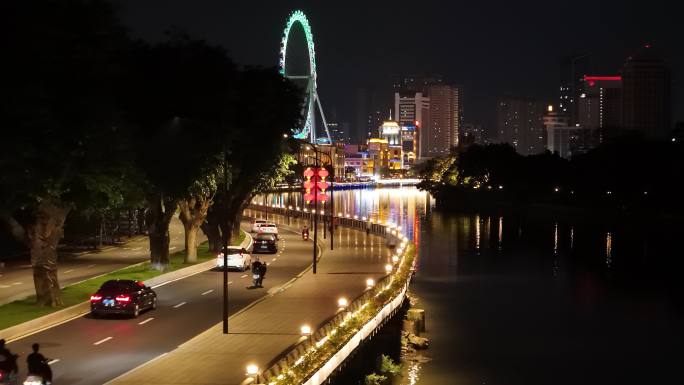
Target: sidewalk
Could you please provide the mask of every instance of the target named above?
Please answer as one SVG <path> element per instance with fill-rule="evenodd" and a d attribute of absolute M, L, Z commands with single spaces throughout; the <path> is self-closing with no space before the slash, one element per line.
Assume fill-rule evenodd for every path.
<path fill-rule="evenodd" d="M 178 384 L 221 384 L 240 385 L 246 378 L 245 372 L 247 364 L 256 364 L 262 371 L 300 340 L 300 326 L 307 324 L 315 330 L 338 312 L 337 300 L 344 295 L 350 301 L 362 294 L 366 287 L 366 278 L 378 279 L 385 275 L 384 267 L 390 256 L 384 238 L 372 235 L 368 237 L 362 232 L 341 227 L 335 233 L 335 251 L 329 251 L 329 239 L 322 239 L 322 227 L 319 233 L 320 245 L 324 247 L 316 275 L 309 269 L 299 279 L 276 290 L 270 290 L 271 295 L 254 303 L 229 319 L 229 334 L 223 335 L 220 323 L 168 353 L 108 383 L 120 385 L 129 384 L 145 385 Z M 269 219 L 281 223 L 285 222 L 283 217 L 269 214 Z M 298 232 L 299 223 L 293 219 L 291 228 Z M 288 258 L 285 252 L 281 258 Z"/>
<path fill-rule="evenodd" d="M 86 253 L 73 257 L 59 256 L 58 275 L 61 287 L 63 287 L 135 264 L 149 260 L 149 241 L 147 237 L 137 237 L 124 244 L 119 246 L 108 247 L 102 250 Z M 22 264 L 18 264 L 0 269 L 0 305 L 23 299 L 35 294 L 35 289 L 33 283 L 33 272 L 29 261 Z M 184 248 L 184 229 L 179 219 L 175 216 L 170 225 L 170 251 L 175 252 Z M 198 239 L 198 243 L 204 242 L 205 237 L 201 230 Z"/>

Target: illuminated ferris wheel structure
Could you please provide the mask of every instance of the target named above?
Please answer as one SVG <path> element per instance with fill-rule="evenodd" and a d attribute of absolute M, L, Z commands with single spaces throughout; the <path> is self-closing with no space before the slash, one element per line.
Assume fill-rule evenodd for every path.
<path fill-rule="evenodd" d="M 317 143 L 318 136 L 316 130 L 316 107 L 319 110 L 327 138 L 331 142 L 330 136 L 318 93 L 317 92 L 317 75 L 313 37 L 308 19 L 300 9 L 291 14 L 288 20 L 281 40 L 279 60 L 279 73 L 288 79 L 307 80 L 307 85 L 305 89 L 306 100 L 303 107 L 302 115 L 306 117 L 303 127 L 293 129 L 295 138 L 308 140 L 312 143 Z M 306 40 L 309 60 L 309 71 L 308 75 L 291 75 L 287 73 L 288 66 L 286 62 L 289 36 L 292 28 L 295 23 L 299 23 L 303 28 Z"/>

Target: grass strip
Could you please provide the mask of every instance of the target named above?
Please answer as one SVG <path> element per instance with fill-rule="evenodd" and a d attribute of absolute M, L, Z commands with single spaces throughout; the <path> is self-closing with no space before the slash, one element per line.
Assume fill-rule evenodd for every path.
<path fill-rule="evenodd" d="M 63 306 L 57 307 L 49 307 L 37 305 L 35 295 L 0 306 L 0 330 L 52 313 L 88 300 L 91 294 L 95 293 L 104 282 L 113 279 L 128 279 L 144 281 L 165 273 L 171 272 L 194 264 L 196 263 L 184 263 L 185 251 L 179 251 L 169 255 L 170 262 L 168 270 L 163 272 L 151 269 L 149 261 L 139 265 L 126 268 L 98 277 L 65 287 L 62 291 Z M 209 245 L 205 242 L 198 247 L 198 256 L 196 264 L 215 258 L 215 254 L 207 249 Z M 246 238 L 246 233 L 241 231 L 239 237 L 231 244 L 239 244 Z"/>

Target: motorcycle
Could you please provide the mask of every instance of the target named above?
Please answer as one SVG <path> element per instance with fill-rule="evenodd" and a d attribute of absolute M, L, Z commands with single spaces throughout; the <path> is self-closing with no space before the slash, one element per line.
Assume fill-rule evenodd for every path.
<path fill-rule="evenodd" d="M 34 375 L 30 374 L 23 383 L 23 385 L 42 385 L 43 383 L 43 378 L 42 376 Z M 51 385 L 51 382 L 47 381 L 49 382 L 46 382 L 47 385 Z"/>
<path fill-rule="evenodd" d="M 307 231 L 303 231 L 302 234 L 302 238 L 304 241 L 308 241 L 309 237 L 309 232 Z"/>
<path fill-rule="evenodd" d="M 15 372 L 11 372 L 3 370 L 1 371 L 0 372 L 0 385 L 16 385 L 17 383 L 17 375 Z"/>
<path fill-rule="evenodd" d="M 253 286 L 256 287 L 262 287 L 262 283 L 263 279 L 262 275 L 258 273 L 253 273 L 252 277 L 253 279 Z"/>

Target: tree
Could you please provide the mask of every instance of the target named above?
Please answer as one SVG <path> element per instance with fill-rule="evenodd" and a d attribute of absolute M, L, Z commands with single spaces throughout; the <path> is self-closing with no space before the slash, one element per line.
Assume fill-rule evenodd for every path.
<path fill-rule="evenodd" d="M 152 266 L 163 271 L 169 263 L 169 224 L 180 202 L 182 219 L 186 232 L 187 261 L 196 261 L 196 235 L 211 203 L 217 186 L 218 156 L 223 147 L 225 133 L 231 131 L 235 105 L 235 66 L 222 48 L 210 45 L 203 41 L 192 39 L 179 31 L 169 33 L 169 40 L 154 46 L 140 44 L 132 59 L 135 72 L 130 86 L 138 91 L 128 97 L 129 123 L 138 143 L 136 160 L 146 179 L 147 217 Z"/>
<path fill-rule="evenodd" d="M 221 137 L 227 161 L 228 180 L 220 183 L 215 205 L 210 212 L 207 223 L 203 228 L 209 239 L 210 246 L 216 248 L 221 244 L 217 242 L 217 234 L 222 239 L 230 240 L 239 227 L 242 212 L 255 193 L 264 189 L 281 179 L 277 174 L 286 175 L 292 163 L 292 157 L 283 157 L 290 149 L 290 142 L 284 139 L 284 134 L 289 133 L 292 127 L 297 127 L 301 120 L 302 92 L 294 84 L 281 76 L 275 69 L 248 68 L 240 73 L 237 88 L 237 96 L 232 122 L 233 128 Z"/>
<path fill-rule="evenodd" d="M 104 207 L 121 203 L 127 184 L 125 158 L 117 144 L 120 138 L 116 123 L 120 112 L 110 90 L 116 88 L 120 78 L 119 54 L 127 49 L 129 42 L 112 6 L 100 1 L 41 2 L 40 1 L 4 1 L 0 10 L 0 24 L 4 27 L 3 35 L 12 37 L 2 41 L 3 61 L 7 68 L 3 72 L 0 102 L 5 129 L 3 141 L 7 144 L 0 153 L 0 218 L 10 233 L 27 247 L 30 252 L 37 302 L 47 306 L 62 305 L 57 269 L 57 245 L 62 236 L 64 223 L 68 215 L 74 208 L 85 210 L 96 206 Z"/>

